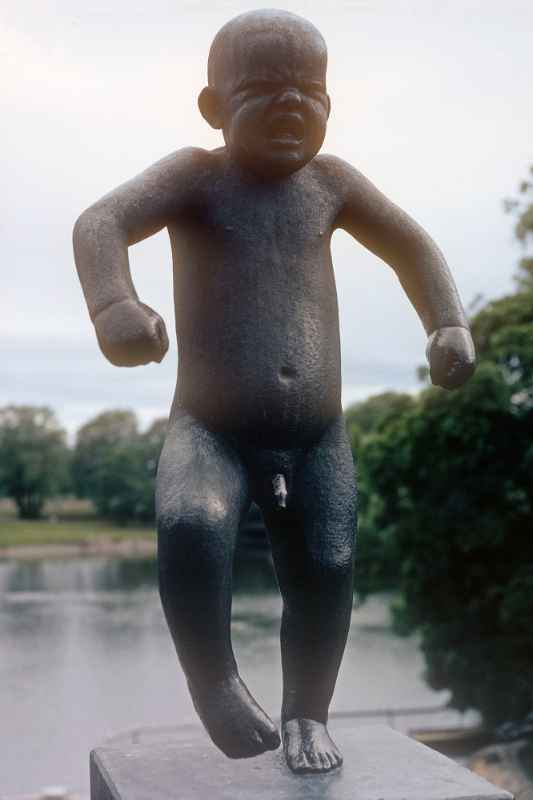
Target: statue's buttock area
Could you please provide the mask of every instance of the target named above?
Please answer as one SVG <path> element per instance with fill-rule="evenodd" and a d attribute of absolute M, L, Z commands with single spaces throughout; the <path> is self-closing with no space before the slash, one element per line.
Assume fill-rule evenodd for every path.
<path fill-rule="evenodd" d="M 335 228 L 343 228 L 393 268 L 428 333 L 428 357 L 433 382 L 450 389 L 461 385 L 474 371 L 474 350 L 466 319 L 445 259 L 429 236 L 355 169 L 332 155 L 319 155 L 331 107 L 326 85 L 327 48 L 321 35 L 310 22 L 282 10 L 248 12 L 227 23 L 214 38 L 208 61 L 208 82 L 197 101 L 205 121 L 223 133 L 224 147 L 210 152 L 196 148 L 179 149 L 94 204 L 80 216 L 73 232 L 76 264 L 101 351 L 114 365 L 131 366 L 162 361 L 169 344 L 161 316 L 138 299 L 129 270 L 128 247 L 167 226 L 173 253 L 177 335 L 180 355 L 176 392 L 157 476 L 157 502 L 160 593 L 167 621 L 196 709 L 214 743 L 230 758 L 246 758 L 280 747 L 280 733 L 240 678 L 230 636 L 232 563 L 238 527 L 253 500 L 261 507 L 268 530 L 284 607 L 281 628 L 283 682 L 281 734 L 286 762 L 295 773 L 322 773 L 340 767 L 343 756 L 327 730 L 328 711 L 347 637 L 352 602 L 356 496 L 352 458 L 342 416 L 338 310 L 329 244 Z"/>

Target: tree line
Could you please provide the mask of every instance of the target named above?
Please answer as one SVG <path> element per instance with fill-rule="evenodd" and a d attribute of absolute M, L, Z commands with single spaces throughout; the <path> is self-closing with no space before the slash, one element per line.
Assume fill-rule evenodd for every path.
<path fill-rule="evenodd" d="M 12 405 L 0 409 L 0 494 L 11 498 L 16 504 L 19 516 L 26 519 L 36 519 L 42 516 L 46 501 L 53 496 L 71 494 L 91 500 L 98 515 L 122 524 L 130 522 L 151 522 L 154 518 L 154 486 L 157 463 L 163 443 L 167 423 L 167 419 L 158 419 L 144 432 L 140 432 L 137 417 L 131 410 L 107 410 L 89 421 L 78 430 L 74 446 L 69 449 L 65 430 L 60 425 L 53 411 L 47 407 L 19 406 Z"/>

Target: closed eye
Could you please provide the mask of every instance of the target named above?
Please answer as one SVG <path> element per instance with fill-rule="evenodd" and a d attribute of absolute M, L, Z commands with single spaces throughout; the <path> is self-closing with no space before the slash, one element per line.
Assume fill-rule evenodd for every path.
<path fill-rule="evenodd" d="M 261 95 L 275 94 L 280 93 L 291 88 L 292 85 L 284 82 L 279 82 L 263 80 L 256 80 L 243 83 L 237 89 L 236 94 L 245 93 Z M 293 86 L 305 95 L 323 100 L 327 94 L 325 88 L 322 84 L 309 81 L 301 81 L 293 84 Z"/>
<path fill-rule="evenodd" d="M 301 90 L 310 95 L 320 97 L 324 97 L 326 93 L 325 87 L 323 85 L 311 82 L 306 82 L 299 85 Z"/>
<path fill-rule="evenodd" d="M 280 85 L 274 82 L 268 81 L 249 81 L 239 86 L 236 93 L 267 94 L 274 93 L 280 90 Z"/>

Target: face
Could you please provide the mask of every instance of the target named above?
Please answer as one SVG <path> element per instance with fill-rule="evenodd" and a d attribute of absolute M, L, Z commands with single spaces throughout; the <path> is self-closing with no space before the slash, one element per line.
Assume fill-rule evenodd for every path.
<path fill-rule="evenodd" d="M 265 178 L 286 176 L 300 169 L 316 155 L 324 140 L 329 110 L 329 100 L 325 85 L 326 53 L 321 43 L 309 37 L 291 37 L 269 32 L 253 33 L 241 44 L 233 49 L 228 78 L 222 86 L 222 108 L 224 137 L 231 157 Z"/>

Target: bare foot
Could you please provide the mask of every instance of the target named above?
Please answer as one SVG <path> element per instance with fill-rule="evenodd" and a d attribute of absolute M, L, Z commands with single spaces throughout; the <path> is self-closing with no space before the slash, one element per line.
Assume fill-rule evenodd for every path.
<path fill-rule="evenodd" d="M 280 744 L 280 738 L 276 726 L 255 701 L 244 684 L 237 675 L 200 692 L 189 683 L 189 686 L 194 705 L 206 729 L 215 745 L 230 758 L 246 758 L 256 756 L 267 750 L 276 750 Z"/>
<path fill-rule="evenodd" d="M 293 719 L 283 723 L 282 728 L 283 745 L 287 763 L 291 770 L 296 773 L 317 773 L 330 771 L 341 766 L 343 761 L 342 756 L 330 737 L 325 724 L 309 719 Z"/>

